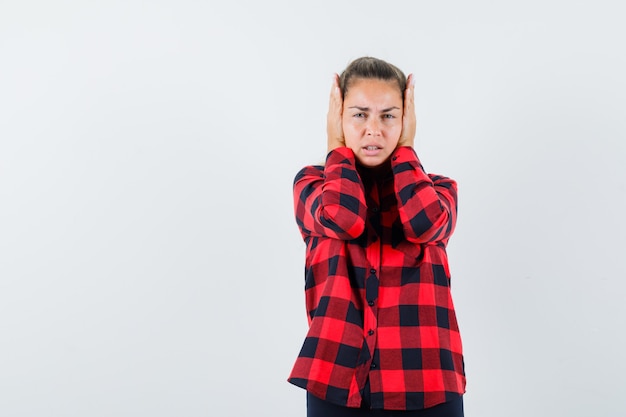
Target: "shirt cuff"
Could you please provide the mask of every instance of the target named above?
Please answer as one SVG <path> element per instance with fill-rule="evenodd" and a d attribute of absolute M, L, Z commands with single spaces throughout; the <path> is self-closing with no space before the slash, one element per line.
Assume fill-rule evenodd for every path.
<path fill-rule="evenodd" d="M 326 160 L 326 164 L 328 165 L 345 163 L 349 163 L 352 165 L 356 164 L 355 156 L 352 150 L 348 147 L 342 146 L 344 147 L 338 147 L 330 151 L 327 155 Z"/>
<path fill-rule="evenodd" d="M 419 170 L 424 171 L 420 160 L 415 151 L 413 147 L 407 146 L 400 146 L 392 153 L 391 158 L 392 168 L 396 167 L 400 165 L 408 163 L 411 167 L 421 169 Z"/>

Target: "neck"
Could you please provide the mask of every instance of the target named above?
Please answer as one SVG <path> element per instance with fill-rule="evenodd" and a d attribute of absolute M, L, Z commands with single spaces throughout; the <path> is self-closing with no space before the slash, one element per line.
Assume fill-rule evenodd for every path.
<path fill-rule="evenodd" d="M 357 165 L 357 168 L 362 178 L 371 181 L 381 181 L 389 177 L 391 172 L 391 164 L 389 160 L 388 160 L 383 163 L 375 167 L 366 167 L 362 165 Z"/>

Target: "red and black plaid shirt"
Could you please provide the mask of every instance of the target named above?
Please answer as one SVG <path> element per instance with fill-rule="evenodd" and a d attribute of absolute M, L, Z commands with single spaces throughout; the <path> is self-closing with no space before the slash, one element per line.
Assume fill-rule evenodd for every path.
<path fill-rule="evenodd" d="M 454 179 L 425 173 L 412 147 L 401 147 L 393 151 L 389 171 L 372 176 L 357 166 L 353 152 L 346 146 L 329 152 L 325 166 L 307 166 L 298 173 L 293 184 L 296 220 L 306 244 L 305 291 L 309 330 L 288 381 L 305 389 L 315 396 L 342 406 L 357 407 L 361 405 L 363 389 L 369 376 L 371 406 L 378 409 L 407 410 L 431 407 L 465 392 L 465 379 L 461 340 L 451 296 L 446 246 L 455 226 L 457 205 L 457 188 Z"/>

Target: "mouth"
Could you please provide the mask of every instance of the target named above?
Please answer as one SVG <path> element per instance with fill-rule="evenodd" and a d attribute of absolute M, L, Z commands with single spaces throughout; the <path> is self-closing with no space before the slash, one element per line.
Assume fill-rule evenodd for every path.
<path fill-rule="evenodd" d="M 366 156 L 375 156 L 379 154 L 382 150 L 382 147 L 381 147 L 377 145 L 367 145 L 362 148 L 363 150 L 363 154 Z"/>

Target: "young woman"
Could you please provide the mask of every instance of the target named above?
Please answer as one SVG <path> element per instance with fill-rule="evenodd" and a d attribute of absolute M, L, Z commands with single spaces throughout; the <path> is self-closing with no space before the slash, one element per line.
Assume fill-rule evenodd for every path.
<path fill-rule="evenodd" d="M 454 180 L 425 172 L 413 148 L 416 126 L 413 76 L 407 77 L 395 66 L 376 58 L 364 57 L 354 61 L 334 80 L 327 119 L 328 151 L 325 166 L 306 166 L 296 176 L 294 183 L 294 205 L 297 224 L 306 244 L 305 295 L 310 329 L 289 378 L 290 382 L 307 390 L 308 417 L 358 416 L 451 417 L 463 416 L 462 396 L 466 390 L 461 341 L 451 295 L 446 246 L 455 226 L 457 205 L 457 187 Z"/>

